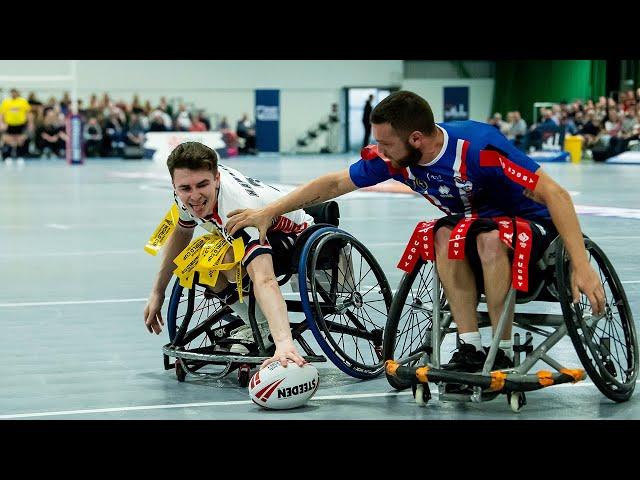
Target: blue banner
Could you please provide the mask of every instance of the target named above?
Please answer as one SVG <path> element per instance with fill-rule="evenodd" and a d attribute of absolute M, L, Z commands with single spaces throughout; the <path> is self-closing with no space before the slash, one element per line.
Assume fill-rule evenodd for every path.
<path fill-rule="evenodd" d="M 464 86 L 462 87 L 444 87 L 444 122 L 469 119 L 469 86 Z"/>
<path fill-rule="evenodd" d="M 280 116 L 279 99 L 279 90 L 256 90 L 255 105 L 256 131 L 256 147 L 259 152 L 279 152 L 279 120 Z"/>

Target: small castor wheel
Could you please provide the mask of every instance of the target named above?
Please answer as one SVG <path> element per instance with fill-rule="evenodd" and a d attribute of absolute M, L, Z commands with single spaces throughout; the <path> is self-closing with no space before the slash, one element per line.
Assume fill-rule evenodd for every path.
<path fill-rule="evenodd" d="M 249 383 L 250 379 L 250 373 L 251 369 L 249 365 L 247 364 L 242 364 L 238 369 L 238 384 L 242 387 L 247 387 Z"/>
<path fill-rule="evenodd" d="M 182 360 L 180 359 L 176 359 L 175 364 L 175 370 L 176 376 L 179 382 L 184 382 L 186 378 L 186 372 L 184 368 L 182 366 Z"/>
<path fill-rule="evenodd" d="M 425 406 L 431 398 L 431 394 L 428 385 L 422 384 L 413 384 L 412 387 L 413 396 L 417 405 Z"/>
<path fill-rule="evenodd" d="M 527 402 L 526 397 L 524 392 L 509 392 L 507 395 L 507 400 L 509 404 L 512 411 L 518 413 Z"/>

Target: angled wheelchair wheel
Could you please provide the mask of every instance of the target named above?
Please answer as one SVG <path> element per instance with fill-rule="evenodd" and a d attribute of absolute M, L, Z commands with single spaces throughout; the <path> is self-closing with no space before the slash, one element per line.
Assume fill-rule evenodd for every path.
<path fill-rule="evenodd" d="M 195 353 L 210 354 L 214 352 L 216 347 L 216 340 L 228 336 L 231 330 L 241 325 L 242 321 L 230 315 L 233 311 L 224 304 L 209 290 L 204 286 L 194 282 L 192 289 L 184 289 L 176 278 L 169 303 L 166 320 L 168 333 L 171 343 L 176 349 Z M 223 362 L 218 365 L 207 362 L 181 358 L 180 365 L 179 379 L 187 373 L 193 373 L 207 366 L 207 374 L 214 376 L 221 370 L 220 365 L 227 374 L 230 366 Z"/>
<path fill-rule="evenodd" d="M 585 245 L 591 265 L 600 276 L 605 293 L 605 314 L 600 318 L 592 316 L 590 303 L 586 295 L 581 294 L 579 303 L 573 305 L 570 278 L 571 267 L 568 253 L 562 244 L 559 245 L 557 271 L 559 297 L 568 332 L 580 359 L 590 378 L 603 394 L 614 401 L 621 402 L 628 400 L 633 393 L 638 373 L 638 345 L 635 327 L 628 300 L 621 283 L 612 265 L 602 250 L 591 240 L 585 237 Z"/>
<path fill-rule="evenodd" d="M 382 354 L 382 345 L 384 329 L 392 299 L 392 294 L 383 271 L 371 253 L 351 235 L 335 227 L 323 227 L 313 233 L 304 245 L 300 258 L 298 272 L 302 307 L 308 321 L 309 328 L 323 351 L 340 370 L 356 378 L 367 379 L 380 375 L 384 369 Z"/>
<path fill-rule="evenodd" d="M 419 260 L 411 273 L 405 273 L 394 296 L 385 328 L 383 353 L 385 361 L 393 359 L 397 360 L 424 352 L 431 356 L 431 334 L 433 323 L 433 305 L 437 298 L 433 291 L 432 280 L 435 270 L 435 263 Z M 392 387 L 401 390 L 410 387 L 411 383 L 402 381 L 396 377 L 387 375 L 387 380 Z M 444 306 L 444 295 L 440 291 L 441 306 Z M 417 364 L 418 359 L 405 365 L 411 366 Z"/>

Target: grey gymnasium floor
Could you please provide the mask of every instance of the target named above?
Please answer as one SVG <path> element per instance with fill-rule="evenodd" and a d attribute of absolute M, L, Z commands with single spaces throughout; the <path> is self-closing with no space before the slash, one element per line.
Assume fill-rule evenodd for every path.
<path fill-rule="evenodd" d="M 180 384 L 172 371 L 163 370 L 161 348 L 168 340 L 165 331 L 161 336 L 149 335 L 143 324 L 142 310 L 160 260 L 145 254 L 142 247 L 172 202 L 169 178 L 164 165 L 148 161 L 90 160 L 83 166 L 69 166 L 61 161 L 30 160 L 23 164 L 0 165 L 0 326 L 3 342 L 0 352 L 0 419 L 353 419 L 459 419 L 640 419 L 640 391 L 624 404 L 616 404 L 603 396 L 589 380 L 575 385 L 562 385 L 528 393 L 528 405 L 518 414 L 512 413 L 503 397 L 482 404 L 439 402 L 436 393 L 425 409 L 415 405 L 409 392 L 396 393 L 383 377 L 368 382 L 351 378 L 329 363 L 318 364 L 321 388 L 305 407 L 289 411 L 266 411 L 250 402 L 246 389 L 237 386 L 235 374 L 217 382 L 190 378 Z M 623 282 L 637 321 L 640 316 L 640 205 L 640 165 L 546 164 L 545 169 L 571 192 L 580 212 L 582 228 L 605 249 Z M 385 271 L 392 289 L 396 287 L 402 274 L 395 266 L 417 221 L 441 215 L 422 198 L 400 194 L 357 192 L 340 200 L 341 227 L 353 234 L 371 250 Z M 358 157 L 353 155 L 320 156 L 263 156 L 233 159 L 224 163 L 267 182 L 294 186 L 330 171 L 345 168 Z M 568 340 L 557 347 L 570 366 L 580 366 Z"/>

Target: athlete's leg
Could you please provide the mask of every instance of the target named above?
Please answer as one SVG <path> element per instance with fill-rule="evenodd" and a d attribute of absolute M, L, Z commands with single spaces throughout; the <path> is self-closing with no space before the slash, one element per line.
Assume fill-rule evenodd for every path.
<path fill-rule="evenodd" d="M 504 307 L 505 299 L 511 284 L 511 263 L 508 256 L 508 247 L 500 240 L 498 229 L 477 234 L 477 250 L 482 266 L 485 292 L 488 310 L 494 333 L 498 323 L 499 319 Z M 513 312 L 511 312 L 511 317 L 506 325 L 501 339 L 510 341 L 512 328 Z"/>
<path fill-rule="evenodd" d="M 478 331 L 476 312 L 478 303 L 478 294 L 474 275 L 467 259 L 460 260 L 448 259 L 448 252 L 449 240 L 452 229 L 448 227 L 442 226 L 437 231 L 435 235 L 435 246 L 437 270 L 453 315 L 459 334 Z"/>

